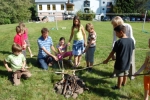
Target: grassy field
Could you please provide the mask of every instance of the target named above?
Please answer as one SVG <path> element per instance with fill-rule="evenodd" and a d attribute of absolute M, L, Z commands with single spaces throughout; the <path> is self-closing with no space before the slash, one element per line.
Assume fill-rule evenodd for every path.
<path fill-rule="evenodd" d="M 36 62 L 38 50 L 37 41 L 38 37 L 42 34 L 40 32 L 41 28 L 45 27 L 49 29 L 55 26 L 55 22 L 49 23 L 25 23 L 28 28 L 29 32 L 29 38 L 31 46 L 32 51 L 35 56 L 31 59 L 27 50 L 27 61 L 30 67 L 31 66 L 33 67 L 29 69 L 33 75 L 30 79 L 26 80 L 20 80 L 22 81 L 21 85 L 17 86 L 13 86 L 11 82 L 7 79 L 9 74 L 5 68 L 3 64 L 3 59 L 11 53 L 11 46 L 13 42 L 13 37 L 16 35 L 15 28 L 18 24 L 4 25 L 0 25 L 0 41 L 1 39 L 0 46 L 0 100 L 66 100 L 64 96 L 56 94 L 53 88 L 53 84 L 57 81 L 61 79 L 61 75 L 57 75 L 52 72 L 58 69 L 50 67 L 48 71 L 44 71 L 38 68 L 38 66 Z M 144 92 L 143 91 L 143 77 L 141 76 L 136 77 L 136 79 L 130 81 L 129 78 L 126 85 L 119 90 L 112 90 L 111 87 L 115 85 L 117 81 L 116 78 L 109 78 L 113 70 L 114 61 L 112 61 L 107 64 L 102 64 L 95 66 L 91 74 L 85 71 L 76 72 L 76 75 L 83 79 L 90 91 L 86 91 L 77 98 L 77 100 L 142 100 Z M 97 46 L 95 54 L 95 64 L 98 64 L 105 60 L 110 52 L 112 43 L 112 27 L 110 22 L 90 22 L 94 24 L 95 30 L 97 33 Z M 136 40 L 136 52 L 135 56 L 136 62 L 136 69 L 138 69 L 142 64 L 145 58 L 145 52 L 149 51 L 148 44 L 148 40 L 150 36 L 149 22 L 145 24 L 145 30 L 149 32 L 149 33 L 142 33 L 142 27 L 143 23 L 138 22 L 136 23 L 130 23 L 133 28 L 133 33 Z M 67 42 L 69 39 L 72 23 L 71 19 L 66 21 L 58 21 L 58 30 L 50 30 L 50 34 L 48 34 L 52 37 L 55 47 L 60 37 L 63 36 L 65 37 Z M 80 67 L 82 68 L 86 67 L 84 57 L 84 55 Z M 84 25 L 90 21 L 80 21 Z M 66 29 L 61 29 L 62 27 L 66 27 Z M 72 98 L 67 99 L 72 100 Z M 65 69 L 68 70 L 70 69 Z"/>

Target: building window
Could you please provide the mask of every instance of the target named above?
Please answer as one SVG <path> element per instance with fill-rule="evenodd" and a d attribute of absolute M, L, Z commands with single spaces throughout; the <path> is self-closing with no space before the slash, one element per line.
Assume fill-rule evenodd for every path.
<path fill-rule="evenodd" d="M 42 10 L 42 5 L 39 5 L 39 10 Z"/>
<path fill-rule="evenodd" d="M 47 5 L 47 10 L 50 10 L 50 5 Z"/>
<path fill-rule="evenodd" d="M 105 4 L 104 0 L 103 3 L 104 4 Z"/>
<path fill-rule="evenodd" d="M 90 7 L 90 1 L 84 1 L 84 7 Z"/>
<path fill-rule="evenodd" d="M 64 10 L 64 4 L 61 4 L 61 10 Z"/>
<path fill-rule="evenodd" d="M 52 6 L 53 10 L 56 10 L 56 5 L 54 3 Z"/>
<path fill-rule="evenodd" d="M 104 8 L 101 10 L 106 10 Z"/>

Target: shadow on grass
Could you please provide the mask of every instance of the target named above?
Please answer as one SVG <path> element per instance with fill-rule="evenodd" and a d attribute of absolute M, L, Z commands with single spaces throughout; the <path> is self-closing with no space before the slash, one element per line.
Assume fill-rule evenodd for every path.
<path fill-rule="evenodd" d="M 30 67 L 30 64 L 35 67 L 39 67 L 38 68 L 40 67 L 38 63 L 36 58 L 26 58 L 27 62 L 27 63 Z"/>
<path fill-rule="evenodd" d="M 13 52 L 5 51 L 0 51 L 1 54 L 11 54 Z"/>

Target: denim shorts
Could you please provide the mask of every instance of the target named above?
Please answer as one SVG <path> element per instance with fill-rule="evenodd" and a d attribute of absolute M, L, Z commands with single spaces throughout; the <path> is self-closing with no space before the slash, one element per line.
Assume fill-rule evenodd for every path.
<path fill-rule="evenodd" d="M 73 55 L 79 56 L 77 55 L 82 55 L 83 52 L 85 48 L 84 47 L 84 40 L 74 40 L 73 43 L 73 49 L 72 47 L 73 50 L 72 51 Z"/>

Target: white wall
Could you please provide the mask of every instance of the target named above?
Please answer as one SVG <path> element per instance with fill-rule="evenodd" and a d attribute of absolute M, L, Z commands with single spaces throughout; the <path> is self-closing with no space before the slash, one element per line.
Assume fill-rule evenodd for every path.
<path fill-rule="evenodd" d="M 39 12 L 53 12 L 57 11 L 58 12 L 62 12 L 66 11 L 66 7 L 65 3 L 41 3 L 37 4 L 38 13 Z M 55 4 L 56 8 L 56 10 L 52 10 L 52 5 Z M 64 4 L 64 10 L 61 10 L 61 4 Z M 47 5 L 50 4 L 50 10 L 47 10 Z M 39 5 L 42 5 L 42 10 L 39 10 Z"/>

